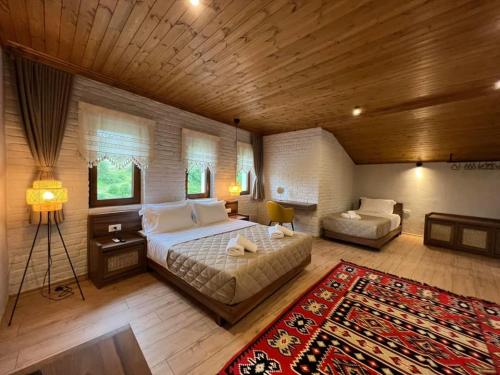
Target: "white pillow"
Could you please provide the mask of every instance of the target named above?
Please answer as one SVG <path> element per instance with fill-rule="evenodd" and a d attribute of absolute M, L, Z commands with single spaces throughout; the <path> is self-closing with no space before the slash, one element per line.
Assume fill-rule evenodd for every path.
<path fill-rule="evenodd" d="M 217 202 L 217 198 L 198 198 L 194 199 L 188 199 L 187 201 L 192 204 L 193 203 L 213 203 Z"/>
<path fill-rule="evenodd" d="M 360 211 L 366 211 L 379 212 L 388 214 L 393 213 L 394 206 L 397 203 L 393 200 L 379 199 L 374 199 L 363 197 L 361 199 L 361 204 Z"/>
<path fill-rule="evenodd" d="M 144 204 L 142 204 L 141 209 L 139 212 L 139 216 L 145 215 L 144 214 L 147 209 L 154 208 L 159 208 L 173 206 L 177 206 L 186 204 L 187 202 L 186 200 L 182 200 L 180 201 L 164 202 L 160 203 Z"/>
<path fill-rule="evenodd" d="M 178 206 L 187 204 L 186 199 L 181 201 L 176 201 L 159 203 L 147 204 L 142 204 L 142 206 L 138 213 L 141 218 L 143 231 L 146 233 L 150 233 L 152 228 L 156 223 L 154 215 L 147 215 L 148 210 L 161 208 L 166 207 Z"/>
<path fill-rule="evenodd" d="M 215 202 L 200 203 L 196 202 L 192 204 L 197 223 L 202 226 L 203 226 L 218 222 L 227 221 L 228 219 L 228 215 L 225 208 L 225 201 L 217 201 Z"/>
<path fill-rule="evenodd" d="M 195 226 L 195 223 L 192 218 L 192 207 L 185 203 L 181 205 L 167 206 L 155 208 L 148 208 L 145 212 L 143 218 L 143 222 L 146 221 L 148 225 L 142 229 L 148 234 L 153 233 L 159 233 L 172 232 L 191 228 Z"/>

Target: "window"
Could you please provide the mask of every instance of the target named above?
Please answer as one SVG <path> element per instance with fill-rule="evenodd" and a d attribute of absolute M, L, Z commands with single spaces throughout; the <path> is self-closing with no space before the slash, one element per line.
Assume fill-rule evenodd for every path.
<path fill-rule="evenodd" d="M 141 202 L 141 171 L 137 166 L 130 164 L 124 167 L 120 168 L 115 167 L 112 163 L 107 160 L 103 160 L 89 170 L 90 192 L 89 207 L 96 207 L 132 204 L 137 204 Z"/>
<path fill-rule="evenodd" d="M 131 204 L 137 204 L 141 202 L 141 170 L 147 168 L 153 158 L 154 144 L 155 122 L 148 119 L 79 101 L 79 152 L 89 165 L 89 180 L 90 190 L 89 203 L 90 207 L 96 207 Z"/>
<path fill-rule="evenodd" d="M 239 171 L 237 177 L 237 183 L 241 186 L 242 192 L 241 190 L 240 195 L 246 195 L 250 194 L 251 173 L 250 171 L 247 172 L 243 171 Z"/>
<path fill-rule="evenodd" d="M 198 166 L 186 171 L 186 197 L 191 199 L 202 198 L 208 198 L 210 195 L 210 169 Z"/>
<path fill-rule="evenodd" d="M 253 171 L 253 150 L 251 145 L 247 143 L 241 142 L 237 142 L 237 174 L 236 179 L 242 190 L 240 195 L 246 195 L 250 194 L 251 174 L 252 169 Z"/>
<path fill-rule="evenodd" d="M 186 168 L 185 185 L 186 197 L 191 199 L 196 198 L 206 198 L 210 197 L 210 189 L 211 175 L 214 173 L 217 160 L 218 137 L 211 135 L 186 129 L 182 129 L 182 157 L 185 163 Z"/>

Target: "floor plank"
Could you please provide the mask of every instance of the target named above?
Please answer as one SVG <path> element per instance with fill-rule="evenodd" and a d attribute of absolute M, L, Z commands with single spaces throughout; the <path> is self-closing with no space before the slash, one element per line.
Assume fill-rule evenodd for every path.
<path fill-rule="evenodd" d="M 88 281 L 82 282 L 87 301 L 81 301 L 76 295 L 59 302 L 48 301 L 36 293 L 29 293 L 22 296 L 12 327 L 7 327 L 5 316 L 0 327 L 0 374 L 6 374 L 14 370 L 19 369 L 130 323 L 153 374 L 201 374 L 214 373 L 284 309 L 342 259 L 439 287 L 463 295 L 470 295 L 500 303 L 500 261 L 480 256 L 424 246 L 421 237 L 402 234 L 381 251 L 377 252 L 354 246 L 318 239 L 314 241 L 312 263 L 300 275 L 277 291 L 273 298 L 267 300 L 232 328 L 221 328 L 196 304 L 180 295 L 176 290 L 150 274 L 143 274 L 98 290 Z"/>

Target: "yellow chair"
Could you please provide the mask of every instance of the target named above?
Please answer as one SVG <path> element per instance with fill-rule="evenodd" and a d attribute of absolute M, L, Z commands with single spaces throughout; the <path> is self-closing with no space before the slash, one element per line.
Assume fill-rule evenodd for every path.
<path fill-rule="evenodd" d="M 268 201 L 266 204 L 267 212 L 270 220 L 269 227 L 273 222 L 277 222 L 281 225 L 284 223 L 290 223 L 293 230 L 294 230 L 294 226 L 293 222 L 294 216 L 294 208 L 286 208 L 277 203 L 273 201 Z"/>

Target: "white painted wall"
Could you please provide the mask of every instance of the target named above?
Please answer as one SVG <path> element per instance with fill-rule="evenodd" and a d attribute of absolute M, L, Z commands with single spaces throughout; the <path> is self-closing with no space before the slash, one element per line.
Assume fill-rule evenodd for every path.
<path fill-rule="evenodd" d="M 364 196 L 378 198 L 389 198 L 403 203 L 405 209 L 411 210 L 410 214 L 405 217 L 403 227 L 404 232 L 422 235 L 424 227 L 424 218 L 425 214 L 433 211 L 484 217 L 500 218 L 500 170 L 463 170 L 453 171 L 448 163 L 426 163 L 418 169 L 414 164 L 398 164 L 356 165 L 355 170 L 355 197 Z"/>
<path fill-rule="evenodd" d="M 233 178 L 235 169 L 234 127 L 135 95 L 77 75 L 74 82 L 74 88 L 68 116 L 67 128 L 57 169 L 58 176 L 68 189 L 69 201 L 65 206 L 65 215 L 66 219 L 61 228 L 78 275 L 87 274 L 87 217 L 89 212 L 88 203 L 88 170 L 86 164 L 77 153 L 78 135 L 78 124 L 77 101 L 81 100 L 153 119 L 157 122 L 155 152 L 156 158 L 144 175 L 144 190 L 143 201 L 147 203 L 184 199 L 184 166 L 181 160 L 181 128 L 186 127 L 220 136 L 218 165 L 215 179 L 214 194 L 220 198 L 227 198 L 227 189 Z M 9 288 L 11 294 L 16 292 L 19 284 L 34 234 L 35 228 L 28 223 L 29 208 L 25 202 L 25 191 L 31 184 L 36 175 L 36 170 L 23 133 L 9 65 L 5 72 L 5 115 L 7 158 L 7 179 L 9 186 L 7 197 L 7 227 L 9 266 L 10 271 Z M 46 268 L 46 231 L 42 231 L 38 241 L 25 285 L 25 290 L 41 286 Z M 54 280 L 70 278 L 71 272 L 64 256 L 62 246 L 57 239 L 54 245 L 52 273 Z M 241 196 L 239 208 L 240 212 L 248 214 L 255 218 L 258 210 L 257 205 L 251 201 L 249 196 Z M 250 138 L 249 133 L 242 130 L 239 134 L 239 140 L 248 142 Z M 0 209 L 2 220 L 5 211 Z"/>
<path fill-rule="evenodd" d="M 350 158 L 332 134 L 320 128 L 314 128 L 305 130 L 283 133 L 264 137 L 264 177 L 266 200 L 288 200 L 314 203 L 318 205 L 316 211 L 304 211 L 296 210 L 296 217 L 294 221 L 297 230 L 308 232 L 319 236 L 321 217 L 328 213 L 349 209 L 353 200 L 352 192 L 354 169 L 354 164 Z M 266 224 L 268 220 L 264 204 L 259 207 L 259 219 Z M 277 187 L 283 187 L 285 192 L 281 195 L 277 193 Z"/>
<path fill-rule="evenodd" d="M 3 55 L 0 47 L 0 321 L 5 309 L 8 298 L 8 253 L 7 249 L 6 216 L 6 174 L 5 135 L 4 127 L 3 104 L 4 93 L 3 88 Z"/>

